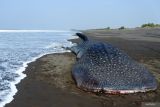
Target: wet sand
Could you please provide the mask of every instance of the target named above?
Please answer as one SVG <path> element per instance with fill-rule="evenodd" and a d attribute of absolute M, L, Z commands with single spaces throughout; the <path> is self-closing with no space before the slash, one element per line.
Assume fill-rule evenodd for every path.
<path fill-rule="evenodd" d="M 29 64 L 29 65 L 24 73 L 27 74 L 27 77 L 21 81 L 21 83 L 17 85 L 18 93 L 14 97 L 15 99 L 4 107 L 91 107 L 89 106 L 96 107 L 141 107 L 142 102 L 160 102 L 160 87 L 155 91 L 144 93 L 139 93 L 124 95 L 96 94 L 83 91 L 77 88 L 73 79 L 72 80 L 71 71 L 72 67 L 76 60 L 75 54 L 70 53 L 63 53 L 59 54 L 54 54 L 46 55 Z M 100 40 L 101 41 L 108 42 L 117 47 L 118 47 L 130 55 L 132 58 L 148 67 L 148 68 L 156 77 L 159 85 L 160 83 L 160 29 L 133 29 L 129 30 L 94 30 L 82 31 L 92 39 Z M 73 42 L 78 40 L 72 40 Z"/>

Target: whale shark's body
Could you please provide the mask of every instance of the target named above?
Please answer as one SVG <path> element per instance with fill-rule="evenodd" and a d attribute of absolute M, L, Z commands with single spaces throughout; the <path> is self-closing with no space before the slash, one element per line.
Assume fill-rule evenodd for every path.
<path fill-rule="evenodd" d="M 155 90 L 157 87 L 157 82 L 154 76 L 149 72 L 147 68 L 135 61 L 125 53 L 117 48 L 107 43 L 92 41 L 91 41 L 84 35 L 80 33 L 76 34 L 84 41 L 76 46 L 71 47 L 71 51 L 75 53 L 77 56 L 78 60 L 74 66 L 73 67 L 72 71 L 72 75 L 75 80 L 78 87 L 84 90 L 96 92 L 113 93 L 128 93 L 141 92 L 145 92 L 151 90 Z"/>

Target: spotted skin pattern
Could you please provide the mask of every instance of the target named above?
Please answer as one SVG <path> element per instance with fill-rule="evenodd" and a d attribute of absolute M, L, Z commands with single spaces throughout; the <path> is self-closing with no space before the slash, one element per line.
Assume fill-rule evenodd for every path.
<path fill-rule="evenodd" d="M 157 82 L 154 76 L 149 72 L 147 68 L 135 61 L 122 51 L 115 47 L 109 44 L 101 42 L 92 42 L 88 40 L 83 40 L 85 41 L 77 46 L 72 47 L 72 51 L 77 54 L 78 61 L 76 63 L 73 67 L 72 73 L 73 77 L 75 80 L 78 87 L 84 90 L 96 92 L 115 93 L 128 93 L 141 92 L 145 92 L 151 90 L 155 90 L 157 87 Z M 79 35 L 83 36 L 83 34 L 76 34 Z"/>

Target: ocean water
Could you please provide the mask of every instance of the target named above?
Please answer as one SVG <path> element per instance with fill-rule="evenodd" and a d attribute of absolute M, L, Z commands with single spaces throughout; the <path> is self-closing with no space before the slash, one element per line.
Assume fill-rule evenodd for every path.
<path fill-rule="evenodd" d="M 65 46 L 69 47 L 74 45 L 70 42 L 66 40 L 74 38 L 73 36 L 74 32 L 68 31 L 1 31 L 0 34 L 0 107 L 2 107 L 13 100 L 13 96 L 17 93 L 18 89 L 17 91 L 15 84 L 18 84 L 21 80 L 22 79 L 26 77 L 26 76 L 23 72 L 27 66 L 27 64 L 46 54 L 53 53 L 60 53 L 65 52 L 67 51 L 62 48 L 62 46 L 66 47 Z"/>

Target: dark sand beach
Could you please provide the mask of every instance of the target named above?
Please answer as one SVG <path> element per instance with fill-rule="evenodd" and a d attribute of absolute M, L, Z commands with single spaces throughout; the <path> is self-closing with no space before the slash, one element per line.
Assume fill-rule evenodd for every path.
<path fill-rule="evenodd" d="M 19 92 L 14 96 L 14 100 L 10 103 L 4 107 L 140 107 L 145 102 L 160 102 L 160 87 L 155 91 L 143 93 L 138 93 L 122 95 L 115 95 L 105 94 L 107 95 L 85 92 L 77 88 L 73 79 L 72 80 L 71 71 L 72 67 L 76 60 L 76 56 L 72 53 L 63 53 L 59 54 L 52 54 L 46 55 L 29 64 L 24 72 L 28 76 L 20 82 L 17 86 Z M 101 41 L 107 42 L 119 48 L 124 51 L 130 56 L 137 61 L 145 65 L 155 76 L 160 85 L 160 28 L 147 28 L 143 29 L 139 28 L 135 28 L 136 29 L 112 30 L 101 29 L 93 30 L 89 30 L 83 31 L 89 38 Z M 74 42 L 78 40 L 72 40 Z"/>

